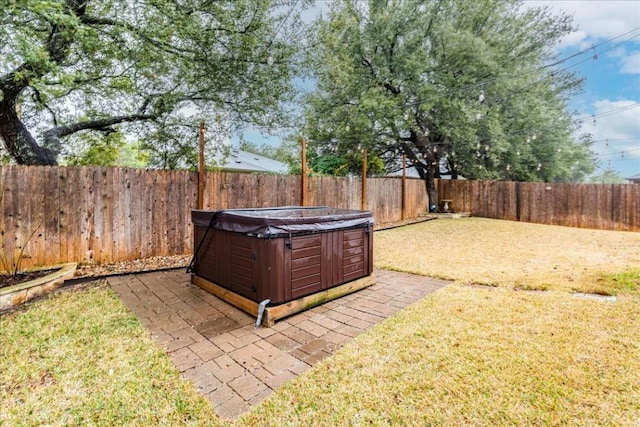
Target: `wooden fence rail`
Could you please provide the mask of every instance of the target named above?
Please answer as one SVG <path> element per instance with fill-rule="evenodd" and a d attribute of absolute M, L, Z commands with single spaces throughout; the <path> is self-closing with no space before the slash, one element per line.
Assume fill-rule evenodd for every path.
<path fill-rule="evenodd" d="M 640 231 L 640 185 L 632 184 L 568 184 L 449 180 L 439 180 L 438 185 L 439 199 L 452 199 L 451 208 L 461 212 L 470 212 L 473 216 L 585 228 L 631 231 Z"/>
<path fill-rule="evenodd" d="M 71 261 L 100 264 L 154 256 L 189 254 L 193 249 L 191 218 L 191 210 L 197 206 L 197 173 L 184 171 L 148 170 L 124 168 L 14 166 L 1 166 L 0 171 L 0 211 L 3 215 L 0 230 L 2 238 L 1 255 L 10 262 L 33 231 L 38 229 L 26 247 L 22 267 L 48 265 Z M 291 176 L 209 172 L 205 174 L 204 209 L 218 209 L 300 205 L 300 176 Z M 348 178 L 309 177 L 307 183 L 308 205 L 325 205 L 343 208 L 361 209 L 361 178 Z M 401 180 L 397 178 L 367 178 L 368 189 L 367 206 L 373 211 L 377 224 L 401 220 Z M 407 180 L 406 196 L 407 200 L 406 218 L 415 217 L 426 209 L 427 203 L 423 182 L 419 180 Z"/>

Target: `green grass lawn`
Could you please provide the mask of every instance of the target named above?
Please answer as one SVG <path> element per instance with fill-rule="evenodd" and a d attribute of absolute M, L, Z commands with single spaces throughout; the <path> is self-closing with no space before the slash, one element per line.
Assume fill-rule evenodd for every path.
<path fill-rule="evenodd" d="M 640 423 L 640 233 L 606 232 L 472 218 L 434 221 L 375 233 L 375 265 L 452 279 L 457 281 L 367 331 L 303 375 L 276 391 L 271 398 L 231 424 L 239 426 L 331 425 L 631 425 Z M 224 425 L 188 382 L 181 380 L 168 358 L 109 289 L 99 288 L 59 293 L 22 311 L 0 317 L 0 425 Z M 616 302 L 579 299 L 571 295 L 574 290 L 606 293 L 617 296 Z M 493 286 L 466 286 L 470 283 L 485 283 Z M 543 292 L 530 292 L 522 289 L 547 289 Z"/>
<path fill-rule="evenodd" d="M 27 310 L 0 317 L 0 426 L 32 426 L 39 425 L 62 426 L 88 426 L 137 425 L 141 426 L 216 425 L 217 418 L 207 401 L 198 395 L 191 383 L 181 379 L 168 357 L 107 286 L 79 291 L 58 292 L 50 298 L 33 303 Z"/>

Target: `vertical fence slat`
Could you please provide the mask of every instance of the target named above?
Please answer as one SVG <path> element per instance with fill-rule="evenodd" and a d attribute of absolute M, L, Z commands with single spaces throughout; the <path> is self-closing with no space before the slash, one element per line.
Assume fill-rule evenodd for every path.
<path fill-rule="evenodd" d="M 3 186 L 2 207 L 3 220 L 2 231 L 2 245 L 0 248 L 5 263 L 10 264 L 13 260 L 13 255 L 15 247 L 16 229 L 15 217 L 14 209 L 18 203 L 14 198 L 19 190 L 18 185 L 18 181 L 15 176 L 19 168 L 9 166 L 3 168 L 3 178 L 2 182 Z M 11 265 L 2 265 L 0 268 L 5 269 L 11 269 Z"/>

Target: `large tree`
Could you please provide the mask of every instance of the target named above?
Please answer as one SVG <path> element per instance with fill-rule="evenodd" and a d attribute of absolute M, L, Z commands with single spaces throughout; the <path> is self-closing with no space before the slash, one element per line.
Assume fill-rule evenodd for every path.
<path fill-rule="evenodd" d="M 328 18 L 317 21 L 317 48 L 310 57 L 317 85 L 307 102 L 305 132 L 312 146 L 322 154 L 351 152 L 367 148 L 385 160 L 389 168 L 397 167 L 398 154 L 405 153 L 425 181 L 432 209 L 436 202 L 434 179 L 439 177 L 441 170 L 474 179 L 569 180 L 592 170 L 592 160 L 588 141 L 574 141 L 571 116 L 566 109 L 567 98 L 581 85 L 581 80 L 554 63 L 553 50 L 559 39 L 572 30 L 568 16 L 554 16 L 545 8 L 523 8 L 518 0 L 425 0 L 421 1 L 387 0 L 339 0 L 334 3 Z"/>
<path fill-rule="evenodd" d="M 245 121 L 261 126 L 270 126 L 283 120 L 283 106 L 291 92 L 292 56 L 293 22 L 299 5 L 297 1 L 239 0 L 225 1 L 190 0 L 0 0 L 0 136 L 8 153 L 17 163 L 55 165 L 67 141 L 83 133 L 96 132 L 108 135 L 125 127 L 127 132 L 139 130 L 148 144 L 172 133 L 170 129 L 191 126 L 190 135 L 194 134 L 194 122 L 184 119 L 195 115 L 201 118 L 223 114 L 229 122 Z"/>

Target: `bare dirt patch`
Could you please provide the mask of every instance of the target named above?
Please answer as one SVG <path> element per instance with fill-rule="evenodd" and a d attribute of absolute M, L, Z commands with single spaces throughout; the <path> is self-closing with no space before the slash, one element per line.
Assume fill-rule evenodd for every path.
<path fill-rule="evenodd" d="M 0 288 L 7 287 L 23 283 L 45 276 L 54 271 L 57 271 L 54 269 L 52 270 L 41 270 L 30 272 L 19 273 L 15 275 L 0 276 Z"/>

